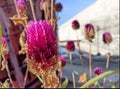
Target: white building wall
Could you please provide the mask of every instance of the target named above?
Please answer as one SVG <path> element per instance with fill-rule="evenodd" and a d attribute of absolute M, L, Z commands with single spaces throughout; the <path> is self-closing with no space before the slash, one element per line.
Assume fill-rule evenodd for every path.
<path fill-rule="evenodd" d="M 119 0 L 97 0 L 95 3 L 84 10 L 77 15 L 75 16 L 64 24 L 60 26 L 58 32 L 59 40 L 76 40 L 76 38 L 77 40 L 76 33 L 78 34 L 78 38 L 82 40 L 83 42 L 81 43 L 81 47 L 82 45 L 82 44 L 87 45 L 86 42 L 87 42 L 84 37 L 84 32 L 83 34 L 85 24 L 90 23 L 92 23 L 94 26 L 96 31 L 96 35 L 94 40 L 93 45 L 95 49 L 94 48 L 93 53 L 97 54 L 97 43 L 98 45 L 97 40 L 97 27 L 98 25 L 100 29 L 99 34 L 100 34 L 99 36 L 99 40 L 100 52 L 104 54 L 107 52 L 107 46 L 103 43 L 102 38 L 102 34 L 106 31 L 112 32 L 111 33 L 113 37 L 113 40 L 111 44 L 110 45 L 110 52 L 115 55 L 119 55 L 119 44 L 120 46 L 119 41 Z M 77 19 L 78 20 L 80 24 L 80 28 L 77 32 L 72 29 L 71 24 L 71 22 L 75 19 Z M 84 48 L 81 50 L 89 51 L 89 50 L 85 48 L 87 47 L 82 47 L 80 48 Z"/>

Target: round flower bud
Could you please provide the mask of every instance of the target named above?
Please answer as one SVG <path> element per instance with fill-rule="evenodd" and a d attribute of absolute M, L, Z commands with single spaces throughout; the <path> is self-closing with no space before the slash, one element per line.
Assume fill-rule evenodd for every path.
<path fill-rule="evenodd" d="M 25 11 L 27 8 L 26 4 L 24 0 L 18 0 L 16 5 L 17 5 L 18 10 L 20 13 Z"/>
<path fill-rule="evenodd" d="M 79 29 L 80 25 L 78 21 L 77 20 L 73 20 L 75 21 L 72 21 L 72 28 L 75 30 Z"/>
<path fill-rule="evenodd" d="M 92 40 L 95 36 L 94 26 L 91 24 L 86 24 L 85 27 L 85 31 L 84 29 L 85 33 L 85 37 L 88 41 L 92 42 Z"/>
<path fill-rule="evenodd" d="M 102 68 L 98 67 L 97 66 L 94 70 L 94 74 L 99 75 L 103 73 L 103 72 Z"/>
<path fill-rule="evenodd" d="M 108 44 L 112 42 L 112 37 L 110 33 L 109 32 L 105 32 L 103 35 L 103 42 L 107 44 Z"/>
<path fill-rule="evenodd" d="M 74 41 L 68 41 L 66 46 L 66 50 L 71 52 L 72 51 L 76 50 L 75 49 Z"/>
<path fill-rule="evenodd" d="M 63 7 L 61 3 L 57 3 L 56 5 L 55 3 L 55 9 L 57 12 L 61 12 L 61 11 Z"/>
<path fill-rule="evenodd" d="M 60 58 L 59 58 L 61 62 L 63 68 L 66 64 L 66 60 L 65 56 L 60 56 Z"/>

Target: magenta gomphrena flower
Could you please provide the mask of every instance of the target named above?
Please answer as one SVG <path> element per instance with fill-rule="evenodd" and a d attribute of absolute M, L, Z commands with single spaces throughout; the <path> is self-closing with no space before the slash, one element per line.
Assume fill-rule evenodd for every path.
<path fill-rule="evenodd" d="M 53 65 L 55 63 L 54 59 L 55 60 L 54 56 L 58 54 L 57 47 L 57 43 L 56 36 L 50 23 L 44 20 L 39 20 L 41 21 L 32 21 L 30 22 L 28 27 L 27 30 L 27 42 L 28 48 L 27 46 L 28 56 L 29 58 L 34 60 L 36 63 L 40 63 L 41 65 L 41 67 L 48 68 L 48 67 Z"/>
<path fill-rule="evenodd" d="M 75 49 L 74 41 L 68 41 L 66 46 L 66 50 L 71 52 L 72 51 L 76 50 Z"/>
<path fill-rule="evenodd" d="M 1 38 L 2 42 L 2 44 L 6 44 L 6 38 L 2 36 Z"/>
<path fill-rule="evenodd" d="M 61 11 L 63 7 L 61 3 L 60 2 L 56 4 L 55 5 L 55 9 L 57 12 L 61 12 Z"/>
<path fill-rule="evenodd" d="M 94 70 L 94 74 L 99 75 L 103 73 L 103 72 L 102 68 L 98 67 L 97 66 Z"/>
<path fill-rule="evenodd" d="M 4 55 L 8 54 L 9 50 L 7 43 L 7 41 L 6 37 L 2 36 L 1 39 L 1 44 L 2 48 L 1 46 L 2 54 Z"/>
<path fill-rule="evenodd" d="M 60 58 L 59 58 L 62 64 L 62 66 L 63 68 L 66 64 L 66 57 L 64 56 L 60 56 Z"/>
<path fill-rule="evenodd" d="M 79 29 L 80 25 L 78 21 L 77 20 L 73 20 L 75 21 L 72 21 L 72 28 L 75 30 Z"/>
<path fill-rule="evenodd" d="M 18 10 L 21 12 L 25 11 L 27 8 L 26 4 L 24 0 L 18 0 L 16 5 L 17 5 Z"/>
<path fill-rule="evenodd" d="M 103 42 L 107 44 L 111 43 L 112 41 L 112 37 L 110 33 L 108 32 L 104 32 L 103 37 Z"/>
<path fill-rule="evenodd" d="M 7 42 L 5 36 L 4 38 L 2 35 L 1 40 L 3 46 L 6 45 Z"/>
<path fill-rule="evenodd" d="M 89 23 L 90 24 L 86 24 L 85 27 L 85 38 L 91 42 L 92 42 L 92 40 L 95 36 L 94 26 L 93 25 Z"/>

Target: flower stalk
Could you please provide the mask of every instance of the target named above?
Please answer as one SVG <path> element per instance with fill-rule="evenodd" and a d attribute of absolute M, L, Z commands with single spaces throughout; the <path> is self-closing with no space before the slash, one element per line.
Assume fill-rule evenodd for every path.
<path fill-rule="evenodd" d="M 17 12 L 18 17 L 21 17 L 16 4 L 16 0 L 14 0 L 15 7 Z"/>
<path fill-rule="evenodd" d="M 33 6 L 33 4 L 32 0 L 28 0 L 30 1 L 30 4 L 31 8 L 34 21 L 36 21 L 36 18 Z"/>
<path fill-rule="evenodd" d="M 110 55 L 109 49 L 109 45 L 112 41 L 113 40 L 110 32 L 104 32 L 103 35 L 103 42 L 108 45 L 108 51 L 106 64 L 106 71 L 107 71 L 109 67 Z M 103 83 L 105 84 L 103 86 L 107 85 L 106 84 L 106 79 L 105 77 Z"/>
<path fill-rule="evenodd" d="M 109 44 L 108 47 L 108 51 L 106 64 L 106 71 L 107 71 L 109 67 L 110 56 L 109 52 L 110 54 L 109 49 Z M 104 86 L 103 84 L 104 88 L 106 84 L 106 78 L 104 78 L 103 83 L 104 81 Z"/>
<path fill-rule="evenodd" d="M 82 73 L 84 72 L 84 68 L 82 55 L 81 53 L 80 44 L 78 40 L 79 40 L 78 37 L 77 31 L 76 30 L 77 41 L 77 45 L 79 50 L 80 60 Z"/>
<path fill-rule="evenodd" d="M 28 66 L 25 74 L 23 86 L 25 87 L 26 82 L 28 74 L 29 70 L 28 72 Z"/>
<path fill-rule="evenodd" d="M 72 52 L 68 53 L 70 54 L 70 61 L 72 68 L 72 74 L 73 84 L 73 88 L 76 88 L 75 77 L 74 70 L 72 62 Z"/>
<path fill-rule="evenodd" d="M 89 51 L 89 67 L 90 79 L 92 79 L 92 63 L 91 50 L 91 42 L 89 42 L 89 48 L 90 46 Z"/>

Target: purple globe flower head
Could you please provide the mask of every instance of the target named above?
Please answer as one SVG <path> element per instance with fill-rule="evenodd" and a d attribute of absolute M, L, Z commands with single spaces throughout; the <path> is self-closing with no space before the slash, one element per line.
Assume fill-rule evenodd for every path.
<path fill-rule="evenodd" d="M 75 31 L 76 30 L 80 28 L 80 25 L 78 21 L 77 20 L 73 20 L 75 21 L 72 21 L 72 27 Z"/>
<path fill-rule="evenodd" d="M 5 46 L 7 43 L 6 39 L 3 35 L 1 38 L 2 45 Z"/>
<path fill-rule="evenodd" d="M 17 4 L 17 7 L 19 11 L 20 12 L 24 12 L 27 8 L 26 4 L 24 0 L 18 0 L 16 6 Z"/>
<path fill-rule="evenodd" d="M 60 58 L 59 58 L 62 64 L 62 66 L 63 68 L 66 64 L 66 57 L 64 56 L 60 56 Z"/>
<path fill-rule="evenodd" d="M 66 46 L 66 50 L 71 52 L 72 51 L 76 50 L 75 49 L 74 41 L 68 41 Z"/>
<path fill-rule="evenodd" d="M 99 75 L 103 73 L 103 72 L 102 68 L 98 67 L 97 66 L 94 70 L 94 74 Z"/>
<path fill-rule="evenodd" d="M 26 32 L 27 36 L 27 50 L 29 59 L 33 60 L 32 59 L 35 61 L 35 62 L 40 64 L 41 66 L 41 68 L 47 68 L 53 65 L 53 63 L 54 65 L 56 61 L 54 60 L 56 60 L 55 56 L 58 54 L 57 47 L 57 41 L 56 36 L 50 23 L 44 20 L 39 20 L 41 21 L 30 21 L 29 25 Z"/>
<path fill-rule="evenodd" d="M 9 50 L 6 37 L 4 36 L 2 36 L 1 39 L 1 51 L 2 49 L 1 53 L 7 57 L 9 57 L 7 55 L 9 54 Z"/>
<path fill-rule="evenodd" d="M 92 42 L 92 40 L 95 36 L 95 32 L 94 27 L 92 24 L 89 23 L 85 25 L 85 31 L 84 29 L 85 33 L 85 37 L 88 41 Z"/>
<path fill-rule="evenodd" d="M 112 41 L 112 37 L 110 33 L 111 32 L 104 32 L 103 35 L 103 42 L 107 44 L 111 43 Z"/>
<path fill-rule="evenodd" d="M 56 4 L 55 5 L 55 9 L 57 12 L 61 12 L 61 11 L 63 8 L 62 4 L 59 2 Z"/>

